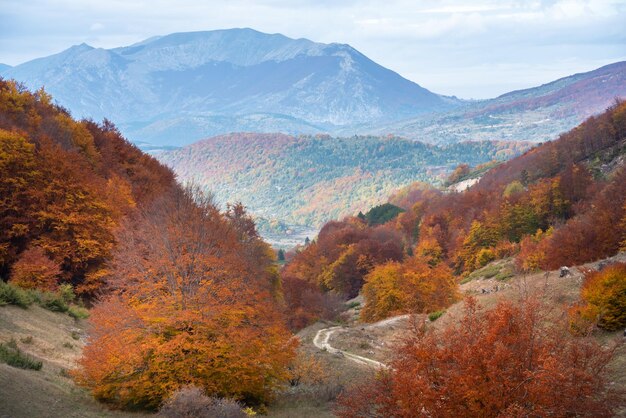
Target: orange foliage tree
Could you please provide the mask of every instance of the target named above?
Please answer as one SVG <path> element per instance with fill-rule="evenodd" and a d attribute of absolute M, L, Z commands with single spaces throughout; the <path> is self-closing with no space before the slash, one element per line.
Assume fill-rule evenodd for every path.
<path fill-rule="evenodd" d="M 191 189 L 164 195 L 130 227 L 119 233 L 120 244 L 113 261 L 109 283 L 113 294 L 96 305 L 90 318 L 93 330 L 76 374 L 77 382 L 91 390 L 97 399 L 125 408 L 142 407 L 155 409 L 178 388 L 190 385 L 200 387 L 209 395 L 235 398 L 251 403 L 261 403 L 270 399 L 273 389 L 288 377 L 287 367 L 292 360 L 297 342 L 286 329 L 276 309 L 265 278 L 254 275 L 257 270 L 243 254 L 240 232 L 220 213 L 211 202 Z"/>
<path fill-rule="evenodd" d="M 392 315 L 410 312 L 415 313 L 422 313 L 439 310 L 452 304 L 457 298 L 457 285 L 450 268 L 441 263 L 433 266 L 429 264 L 427 259 L 419 257 L 414 257 L 402 263 L 396 262 L 390 262 L 376 266 L 366 277 L 366 282 L 363 288 L 363 295 L 365 299 L 365 305 L 361 312 L 361 318 L 366 321 L 376 321 Z"/>
<path fill-rule="evenodd" d="M 57 281 L 61 273 L 60 265 L 48 258 L 41 248 L 35 247 L 28 249 L 21 253 L 17 261 L 13 266 L 10 278 L 11 283 L 18 285 L 24 288 L 31 288 L 52 291 L 56 290 L 58 283 Z"/>
<path fill-rule="evenodd" d="M 39 247 L 56 263 L 61 266 L 60 280 L 74 285 L 77 292 L 83 296 L 92 297 L 101 291 L 106 273 L 105 264 L 109 261 L 115 244 L 114 231 L 124 217 L 128 216 L 138 207 L 149 204 L 157 196 L 176 186 L 171 171 L 126 141 L 109 121 L 99 124 L 89 121 L 74 121 L 66 110 L 53 104 L 50 96 L 42 89 L 32 94 L 18 83 L 0 79 L 0 276 L 7 277 L 23 251 L 30 247 Z"/>
<path fill-rule="evenodd" d="M 485 311 L 479 308 L 474 299 L 466 301 L 464 312 L 460 321 L 451 323 L 439 331 L 426 331 L 417 327 L 400 351 L 390 370 L 371 383 L 359 387 L 343 395 L 339 402 L 338 415 L 343 418 L 372 417 L 450 417 L 473 416 L 489 417 L 554 416 L 610 416 L 619 398 L 610 391 L 605 369 L 614 352 L 614 348 L 604 348 L 592 339 L 572 337 L 561 320 L 549 325 L 542 309 L 534 302 L 500 302 L 493 310 Z"/>
<path fill-rule="evenodd" d="M 589 272 L 586 276 L 581 292 L 582 305 L 574 308 L 572 322 L 576 327 L 575 331 L 585 331 L 579 328 L 585 324 L 596 324 L 601 328 L 611 331 L 620 330 L 626 326 L 626 263 L 615 263 L 599 271 Z"/>

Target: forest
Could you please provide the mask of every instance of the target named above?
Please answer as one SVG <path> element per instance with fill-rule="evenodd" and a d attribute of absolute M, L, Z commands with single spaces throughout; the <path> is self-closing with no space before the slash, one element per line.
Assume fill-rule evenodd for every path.
<path fill-rule="evenodd" d="M 155 410 L 176 390 L 191 383 L 209 394 L 236 398 L 258 406 L 271 399 L 273 389 L 287 379 L 297 343 L 285 327 L 280 303 L 280 284 L 273 250 L 259 238 L 253 222 L 241 205 L 232 205 L 223 213 L 196 188 L 178 186 L 171 171 L 126 141 L 110 122 L 75 121 L 42 90 L 31 93 L 15 82 L 0 80 L 0 219 L 2 223 L 0 242 L 0 276 L 12 286 L 46 292 L 74 291 L 88 308 L 93 331 L 78 368 L 71 372 L 76 382 L 90 390 L 95 398 L 118 408 Z"/>
<path fill-rule="evenodd" d="M 529 142 L 499 141 L 467 142 L 442 146 L 437 146 L 392 136 L 370 136 L 332 137 L 328 135 L 306 136 L 292 136 L 281 134 L 237 133 L 206 139 L 180 149 L 158 154 L 157 159 L 173 168 L 183 181 L 196 181 L 212 193 L 221 204 L 239 200 L 259 217 L 284 223 L 319 228 L 327 221 L 358 213 L 374 203 L 383 203 L 394 190 L 418 180 L 436 182 L 450 169 L 463 162 L 475 165 L 495 160 L 503 161 L 519 154 L 531 146 Z"/>
<path fill-rule="evenodd" d="M 464 192 L 445 192 L 423 183 L 414 183 L 390 196 L 390 203 L 405 210 L 382 225 L 368 223 L 367 217 L 350 217 L 324 225 L 315 243 L 297 250 L 281 275 L 288 300 L 300 314 L 300 320 L 291 315 L 291 320 L 304 324 L 319 316 L 322 308 L 296 294 L 311 285 L 322 293 L 330 292 L 349 298 L 356 296 L 362 288 L 367 302 L 363 315 L 367 321 L 405 312 L 437 310 L 454 301 L 456 282 L 494 260 L 513 257 L 519 271 L 552 270 L 561 266 L 576 265 L 614 255 L 626 244 L 626 171 L 620 162 L 626 152 L 626 103 L 618 102 L 603 114 L 590 118 L 578 127 L 554 141 L 535 147 L 522 155 L 490 169 L 475 186 Z M 450 182 L 461 180 L 468 168 L 462 165 L 450 175 Z M 422 285 L 431 290 L 416 290 Z M 423 296 L 410 295 L 412 290 Z"/>

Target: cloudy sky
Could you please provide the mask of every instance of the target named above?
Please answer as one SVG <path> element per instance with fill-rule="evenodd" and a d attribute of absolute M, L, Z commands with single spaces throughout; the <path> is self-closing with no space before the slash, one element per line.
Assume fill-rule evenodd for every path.
<path fill-rule="evenodd" d="M 53 54 L 75 44 L 85 42 L 93 46 L 107 48 L 128 45 L 152 36 L 175 32 L 247 27 L 270 33 L 281 33 L 294 38 L 306 37 L 314 41 L 348 43 L 375 61 L 435 92 L 467 98 L 488 98 L 515 89 L 535 86 L 575 72 L 588 71 L 609 63 L 626 59 L 626 0 L 554 0 L 532 1 L 487 0 L 483 1 L 452 0 L 221 0 L 0 0 L 0 62 L 15 65 L 37 57 Z"/>

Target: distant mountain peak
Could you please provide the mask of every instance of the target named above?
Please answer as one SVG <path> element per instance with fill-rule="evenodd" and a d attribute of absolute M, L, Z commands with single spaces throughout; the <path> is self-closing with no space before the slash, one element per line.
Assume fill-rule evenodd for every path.
<path fill-rule="evenodd" d="M 86 44 L 76 45 L 56 55 L 35 60 L 3 71 L 6 76 L 14 78 L 35 89 L 45 85 L 58 101 L 78 117 L 107 118 L 114 120 L 130 139 L 158 144 L 183 145 L 203 137 L 238 131 L 283 132 L 292 134 L 326 132 L 379 121 L 389 122 L 418 114 L 449 109 L 458 105 L 459 101 L 435 94 L 372 61 L 349 45 L 338 43 L 327 44 L 314 42 L 305 38 L 293 39 L 281 34 L 268 34 L 249 28 L 237 28 L 210 31 L 184 32 L 149 38 L 129 46 L 110 49 L 95 48 Z"/>

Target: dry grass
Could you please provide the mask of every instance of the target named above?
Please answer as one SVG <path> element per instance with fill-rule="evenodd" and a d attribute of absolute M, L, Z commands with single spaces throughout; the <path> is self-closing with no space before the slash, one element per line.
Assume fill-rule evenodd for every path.
<path fill-rule="evenodd" d="M 78 417 L 82 418 L 97 417 L 139 417 L 143 415 L 110 411 L 96 401 L 85 391 L 77 387 L 67 375 L 67 370 L 74 367 L 84 345 L 84 322 L 75 320 L 66 314 L 52 312 L 34 305 L 27 309 L 11 306 L 0 307 L 0 343 L 15 339 L 20 350 L 43 362 L 43 368 L 39 371 L 19 369 L 0 363 L 0 417 L 22 418 L 31 417 Z"/>

